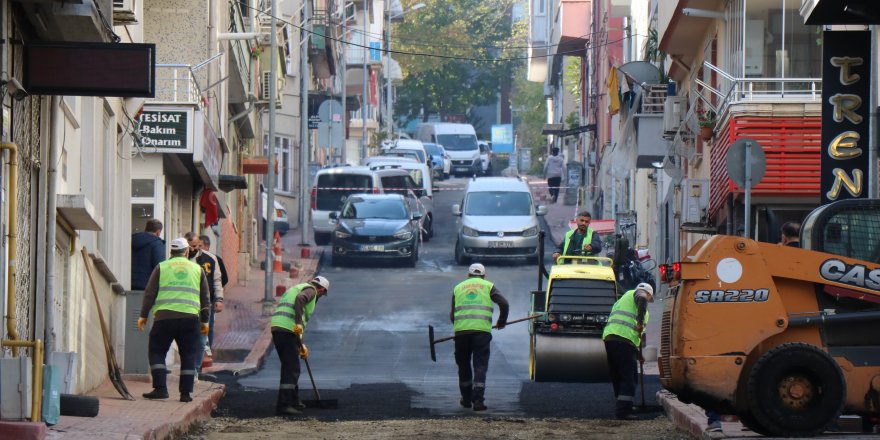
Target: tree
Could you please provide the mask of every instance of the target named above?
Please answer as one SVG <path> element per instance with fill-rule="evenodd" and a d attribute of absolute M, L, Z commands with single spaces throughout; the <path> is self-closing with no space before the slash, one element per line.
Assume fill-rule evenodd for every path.
<path fill-rule="evenodd" d="M 421 115 L 426 121 L 428 114 L 437 113 L 443 121 L 450 114 L 466 114 L 471 107 L 495 102 L 502 81 L 509 81 L 513 71 L 523 61 L 490 61 L 497 58 L 522 57 L 526 51 L 522 47 L 509 49 L 503 47 L 511 38 L 511 8 L 514 0 L 432 0 L 427 7 L 406 16 L 406 20 L 395 28 L 392 49 L 396 52 L 395 57 L 399 57 L 404 79 L 398 90 L 395 112 L 414 119 Z M 417 0 L 405 0 L 404 9 Z"/>

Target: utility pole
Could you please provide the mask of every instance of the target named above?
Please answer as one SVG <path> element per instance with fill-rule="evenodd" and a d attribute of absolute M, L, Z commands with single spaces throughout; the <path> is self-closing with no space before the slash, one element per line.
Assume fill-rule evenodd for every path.
<path fill-rule="evenodd" d="M 310 67 L 308 61 L 309 46 L 311 27 L 311 0 L 303 1 L 300 48 L 300 99 L 301 103 L 300 114 L 300 170 L 299 174 L 300 178 L 299 191 L 300 213 L 301 246 L 308 246 L 308 217 L 310 213 L 309 171 L 310 153 L 308 113 L 308 100 L 310 81 Z"/>
<path fill-rule="evenodd" d="M 368 28 L 368 9 L 366 0 L 364 2 L 363 21 L 364 19 L 362 44 L 363 54 L 362 66 L 363 70 L 362 75 L 363 82 L 362 93 L 361 111 L 362 133 L 362 140 L 360 150 L 360 159 L 362 160 L 366 157 L 367 139 L 366 117 L 367 111 L 367 89 L 367 81 L 368 77 L 367 72 L 367 66 L 369 43 L 367 36 Z"/>
<path fill-rule="evenodd" d="M 273 265 L 272 241 L 274 237 L 274 222 L 276 214 L 274 207 L 275 195 L 275 125 L 277 90 L 277 65 L 278 61 L 277 40 L 277 0 L 270 0 L 271 5 L 270 10 L 271 21 L 270 30 L 270 90 L 268 115 L 269 119 L 268 124 L 269 133 L 268 140 L 268 153 L 267 190 L 265 240 L 266 245 L 264 299 L 262 311 L 264 316 L 271 314 L 274 303 L 272 291 L 274 278 Z"/>

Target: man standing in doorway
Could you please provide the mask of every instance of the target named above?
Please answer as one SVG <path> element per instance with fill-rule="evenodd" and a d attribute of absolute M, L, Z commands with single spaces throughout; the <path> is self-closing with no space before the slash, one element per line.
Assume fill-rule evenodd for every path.
<path fill-rule="evenodd" d="M 161 232 L 163 228 L 162 222 L 157 219 L 151 219 L 146 222 L 144 231 L 132 234 L 131 255 L 131 286 L 132 290 L 144 290 L 148 280 L 155 267 L 165 259 L 165 242 L 161 237 Z"/>
<path fill-rule="evenodd" d="M 207 280 L 201 268 L 196 264 L 188 260 L 189 244 L 184 238 L 175 238 L 171 244 L 171 258 L 159 264 L 152 273 L 146 286 L 140 314 L 137 324 L 139 330 L 144 331 L 149 313 L 153 314 L 154 322 L 150 332 L 148 349 L 153 391 L 142 395 L 148 399 L 165 399 L 169 397 L 166 382 L 167 370 L 165 358 L 172 341 L 177 343 L 181 359 L 179 390 L 181 402 L 191 402 L 196 370 L 196 362 L 203 347 L 200 336 L 208 334 L 208 320 L 209 294 Z"/>
<path fill-rule="evenodd" d="M 508 318 L 509 306 L 507 301 L 490 281 L 485 280 L 486 269 L 482 264 L 476 263 L 469 266 L 468 277 L 454 288 L 450 318 L 453 323 L 455 335 L 455 358 L 458 370 L 461 398 L 460 403 L 462 407 L 469 408 L 473 406 L 474 411 L 482 411 L 487 409 L 484 399 L 487 372 L 489 363 L 493 309 L 493 302 L 499 305 L 499 315 L 495 328 L 504 329 Z"/>

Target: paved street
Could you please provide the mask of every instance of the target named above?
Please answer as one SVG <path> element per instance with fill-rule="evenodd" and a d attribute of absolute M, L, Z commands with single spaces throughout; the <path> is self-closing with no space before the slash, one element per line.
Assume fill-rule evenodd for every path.
<path fill-rule="evenodd" d="M 366 267 L 333 267 L 326 252 L 321 272 L 333 282 L 329 295 L 320 301 L 306 334 L 306 342 L 310 349 L 310 361 L 322 398 L 339 399 L 339 409 L 331 411 L 310 410 L 307 415 L 323 420 L 428 417 L 473 415 L 473 411 L 460 408 L 452 342 L 437 344 L 437 363 L 430 362 L 427 325 L 434 325 L 438 338 L 452 333 L 448 317 L 452 287 L 466 276 L 466 267 L 455 265 L 453 254 L 455 219 L 450 212 L 451 205 L 459 201 L 462 194 L 459 190 L 435 191 L 435 237 L 424 246 L 419 263 L 415 269 L 371 264 Z M 531 383 L 528 378 L 528 334 L 525 322 L 494 332 L 487 391 L 488 416 L 597 418 L 613 418 L 611 384 Z M 242 417 L 267 417 L 273 414 L 279 363 L 273 351 L 261 372 L 232 383 L 217 413 Z M 487 262 L 487 278 L 493 281 L 511 303 L 510 319 L 528 314 L 529 291 L 536 287 L 536 268 L 523 263 Z M 657 376 L 648 376 L 645 392 L 649 405 L 655 405 L 654 396 L 659 387 Z M 302 398 L 313 398 L 304 367 L 300 383 Z M 443 187 L 463 187 L 465 179 L 453 179 L 443 183 Z M 652 419 L 663 413 L 655 411 L 642 416 Z M 548 238 L 546 244 L 548 255 L 553 245 Z"/>

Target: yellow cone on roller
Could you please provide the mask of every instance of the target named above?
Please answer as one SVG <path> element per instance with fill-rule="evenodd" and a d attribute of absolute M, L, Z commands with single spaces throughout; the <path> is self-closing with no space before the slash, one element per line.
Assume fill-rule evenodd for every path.
<path fill-rule="evenodd" d="M 602 257 L 565 257 L 564 262 L 569 264 L 555 264 L 550 271 L 547 291 L 532 291 L 532 313 L 547 312 L 530 326 L 530 378 L 535 381 L 546 382 L 611 382 L 604 345 L 601 336 L 612 306 L 617 299 L 617 289 L 610 259 Z"/>

